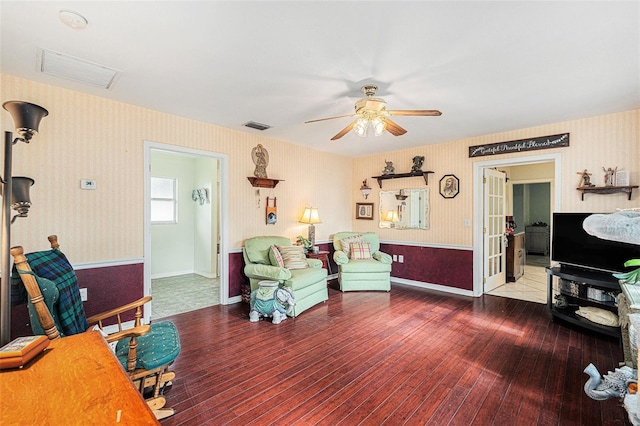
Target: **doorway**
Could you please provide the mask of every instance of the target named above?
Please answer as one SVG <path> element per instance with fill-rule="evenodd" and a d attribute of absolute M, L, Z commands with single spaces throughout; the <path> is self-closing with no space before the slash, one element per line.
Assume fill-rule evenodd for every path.
<path fill-rule="evenodd" d="M 507 249 L 512 253 L 511 264 L 512 271 L 519 269 L 520 265 L 524 264 L 524 274 L 513 274 L 498 286 L 490 289 L 485 284 L 485 293 L 498 296 L 545 304 L 547 300 L 547 283 L 545 267 L 550 265 L 548 226 L 551 222 L 552 204 L 551 187 L 553 180 L 553 163 L 539 163 L 532 165 L 524 165 L 500 168 L 510 177 L 507 183 L 508 204 L 511 210 L 507 209 L 507 215 L 513 217 L 514 237 L 507 239 Z M 508 247 L 511 243 L 515 247 Z"/>
<path fill-rule="evenodd" d="M 552 204 L 551 209 L 560 211 L 561 207 L 560 191 L 561 187 L 561 154 L 544 154 L 519 158 L 501 159 L 493 159 L 474 163 L 474 241 L 473 245 L 474 249 L 473 270 L 474 268 L 473 293 L 476 298 L 485 293 L 484 277 L 486 276 L 486 265 L 489 254 L 485 246 L 484 222 L 486 218 L 488 209 L 484 199 L 484 187 L 483 180 L 486 169 L 504 169 L 502 168 L 551 162 L 554 176 L 550 184 Z"/>
<path fill-rule="evenodd" d="M 209 304 L 228 304 L 227 218 L 228 159 L 226 155 L 217 153 L 145 141 L 145 219 L 144 295 L 152 295 L 152 278 L 156 278 L 166 291 L 168 285 L 173 284 L 168 291 L 174 292 L 174 299 L 182 299 L 189 305 L 188 310 Z M 152 177 L 169 178 L 175 180 L 175 202 L 176 214 L 174 220 L 163 223 L 151 218 L 152 193 L 151 188 Z M 153 314 L 154 304 L 170 299 L 164 293 L 162 298 L 152 300 L 151 309 L 145 309 L 145 322 L 158 316 Z M 164 309 L 158 309 L 158 314 L 171 312 Z M 175 309 L 181 309 L 178 302 Z"/>

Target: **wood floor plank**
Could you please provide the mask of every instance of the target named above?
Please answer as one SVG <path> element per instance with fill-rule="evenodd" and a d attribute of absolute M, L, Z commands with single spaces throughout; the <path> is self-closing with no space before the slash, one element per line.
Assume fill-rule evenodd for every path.
<path fill-rule="evenodd" d="M 544 305 L 492 296 L 473 298 L 394 284 L 390 292 L 359 292 L 343 293 L 331 288 L 328 301 L 278 325 L 265 321 L 249 323 L 247 304 L 215 306 L 170 317 L 178 328 L 183 349 L 173 368 L 177 375 L 166 395 L 167 405 L 176 409 L 176 414 L 160 422 L 164 425 L 408 425 L 421 424 L 478 425 L 523 424 L 540 425 L 629 424 L 624 411 L 617 400 L 595 401 L 585 396 L 582 388 L 587 377 L 582 371 L 589 362 L 594 362 L 601 372 L 614 369 L 623 358 L 622 349 L 617 341 L 551 320 Z"/>

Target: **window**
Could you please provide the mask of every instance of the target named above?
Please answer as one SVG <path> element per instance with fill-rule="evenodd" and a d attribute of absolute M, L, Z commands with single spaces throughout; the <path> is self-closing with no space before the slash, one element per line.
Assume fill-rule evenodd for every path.
<path fill-rule="evenodd" d="M 176 184 L 176 180 L 172 178 L 165 178 L 151 177 L 151 205 L 150 214 L 152 223 L 177 223 L 177 205 Z"/>

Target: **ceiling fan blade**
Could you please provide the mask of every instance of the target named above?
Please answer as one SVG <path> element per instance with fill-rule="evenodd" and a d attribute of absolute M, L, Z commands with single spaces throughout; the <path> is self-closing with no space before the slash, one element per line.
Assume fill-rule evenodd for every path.
<path fill-rule="evenodd" d="M 388 113 L 393 116 L 439 116 L 443 114 L 439 111 L 435 110 L 389 110 Z"/>
<path fill-rule="evenodd" d="M 332 136 L 331 140 L 336 140 L 342 137 L 348 133 L 350 131 L 351 131 L 357 122 L 357 120 L 351 123 L 337 134 L 333 137 Z"/>
<path fill-rule="evenodd" d="M 310 123 L 322 121 L 330 120 L 334 119 L 347 117 L 351 117 L 356 116 L 353 114 L 348 114 L 350 115 L 346 115 L 331 117 L 326 118 L 311 120 L 303 122 L 306 123 L 304 124 Z"/>
<path fill-rule="evenodd" d="M 395 136 L 400 136 L 406 133 L 408 131 L 398 125 L 394 122 L 387 118 L 385 118 L 386 126 L 386 130 L 390 133 Z"/>

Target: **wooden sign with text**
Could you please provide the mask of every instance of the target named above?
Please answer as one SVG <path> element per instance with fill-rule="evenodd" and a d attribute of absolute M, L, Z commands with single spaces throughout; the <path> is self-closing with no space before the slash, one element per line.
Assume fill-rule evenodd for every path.
<path fill-rule="evenodd" d="M 504 154 L 529 151 L 562 147 L 569 147 L 569 133 L 512 141 L 483 145 L 478 145 L 469 147 L 469 158 L 493 155 Z"/>

